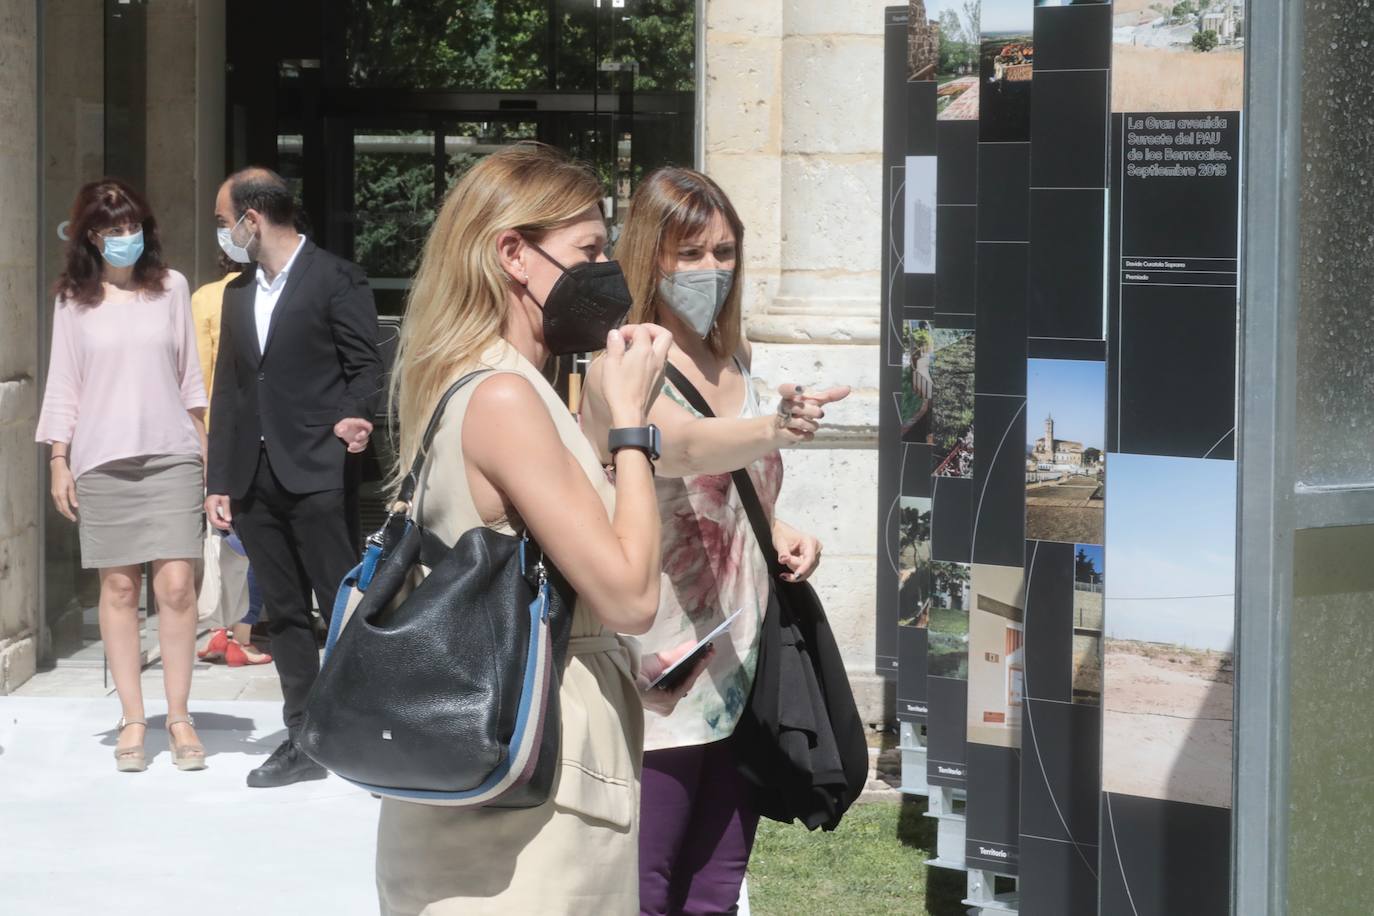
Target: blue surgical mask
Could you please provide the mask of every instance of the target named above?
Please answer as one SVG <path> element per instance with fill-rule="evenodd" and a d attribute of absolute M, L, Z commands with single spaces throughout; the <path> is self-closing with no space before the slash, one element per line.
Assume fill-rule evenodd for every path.
<path fill-rule="evenodd" d="M 132 266 L 137 263 L 144 251 L 144 234 L 141 229 L 133 234 L 121 236 L 103 237 L 103 247 L 102 254 L 105 260 L 112 266 L 118 268 L 124 268 Z"/>

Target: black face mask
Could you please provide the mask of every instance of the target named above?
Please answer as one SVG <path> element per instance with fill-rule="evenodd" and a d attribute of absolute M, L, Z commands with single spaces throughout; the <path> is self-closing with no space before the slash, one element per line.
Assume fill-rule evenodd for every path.
<path fill-rule="evenodd" d="M 632 304 L 632 298 L 619 263 L 612 261 L 579 263 L 570 268 L 564 266 L 532 241 L 530 246 L 563 271 L 543 303 L 538 303 L 543 311 L 543 333 L 545 346 L 553 356 L 598 351 L 605 348 L 607 334 L 623 322 Z"/>

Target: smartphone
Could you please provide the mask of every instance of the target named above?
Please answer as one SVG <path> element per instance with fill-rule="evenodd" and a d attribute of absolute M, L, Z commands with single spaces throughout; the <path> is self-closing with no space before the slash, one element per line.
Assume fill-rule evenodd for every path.
<path fill-rule="evenodd" d="M 714 640 L 726 632 L 743 611 L 741 607 L 724 620 L 694 646 L 692 650 L 666 669 L 651 683 L 649 687 L 670 691 L 676 689 L 692 671 L 697 663 L 710 648 Z"/>

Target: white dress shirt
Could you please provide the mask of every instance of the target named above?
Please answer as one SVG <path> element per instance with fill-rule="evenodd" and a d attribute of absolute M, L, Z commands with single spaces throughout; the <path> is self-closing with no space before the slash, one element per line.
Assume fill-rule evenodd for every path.
<path fill-rule="evenodd" d="M 256 270 L 255 319 L 260 355 L 265 349 L 272 315 L 286 283 L 291 268 L 303 247 L 306 240 L 305 235 L 300 235 L 297 247 L 282 269 L 269 281 L 263 268 L 259 265 Z"/>

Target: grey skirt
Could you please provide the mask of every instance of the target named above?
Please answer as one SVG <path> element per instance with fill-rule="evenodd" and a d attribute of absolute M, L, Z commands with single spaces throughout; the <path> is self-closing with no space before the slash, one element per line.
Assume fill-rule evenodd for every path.
<path fill-rule="evenodd" d="M 136 565 L 156 560 L 202 558 L 203 467 L 199 455 L 152 455 L 116 460 L 83 473 L 76 482 L 82 568 L 89 569 Z"/>

